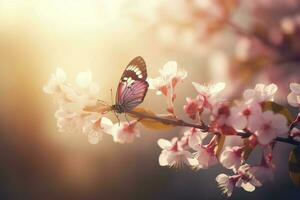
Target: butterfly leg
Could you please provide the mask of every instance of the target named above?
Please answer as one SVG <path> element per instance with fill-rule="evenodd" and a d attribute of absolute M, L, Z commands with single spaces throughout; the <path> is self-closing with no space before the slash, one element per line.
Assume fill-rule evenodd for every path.
<path fill-rule="evenodd" d="M 120 125 L 120 120 L 118 116 L 114 110 L 113 112 L 118 121 L 119 127 Z"/>
<path fill-rule="evenodd" d="M 130 125 L 130 122 L 127 117 L 126 112 L 123 114 L 125 114 L 125 118 L 129 125 Z"/>

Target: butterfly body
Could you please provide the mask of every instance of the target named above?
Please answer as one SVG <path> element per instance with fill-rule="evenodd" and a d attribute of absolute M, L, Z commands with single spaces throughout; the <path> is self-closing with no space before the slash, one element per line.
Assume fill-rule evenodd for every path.
<path fill-rule="evenodd" d="M 142 57 L 138 56 L 131 61 L 127 66 L 124 71 L 121 77 L 118 85 L 116 97 L 115 104 L 111 106 L 112 110 L 117 113 L 125 113 L 130 111 L 141 103 L 143 102 L 149 86 L 148 82 L 146 81 L 147 77 L 147 73 L 145 61 Z"/>

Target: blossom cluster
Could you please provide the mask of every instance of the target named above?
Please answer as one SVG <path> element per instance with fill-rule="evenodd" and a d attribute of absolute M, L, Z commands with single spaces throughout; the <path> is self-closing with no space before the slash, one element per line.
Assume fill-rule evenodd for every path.
<path fill-rule="evenodd" d="M 65 72 L 61 69 L 59 67 L 54 75 L 53 73 L 48 83 L 43 88 L 44 92 L 53 96 L 58 106 L 58 110 L 54 113 L 57 120 L 57 127 L 60 132 L 75 133 L 82 133 L 87 135 L 88 141 L 92 144 L 96 144 L 102 139 L 103 133 L 110 134 L 115 142 L 124 143 L 129 143 L 133 141 L 135 137 L 139 137 L 140 133 L 137 127 L 137 121 L 133 120 L 129 122 L 114 123 L 108 118 L 102 115 L 107 112 L 111 110 L 111 107 L 99 101 L 99 87 L 96 83 L 92 81 L 92 75 L 90 71 L 80 72 L 76 78 L 76 84 L 73 85 L 67 81 Z M 97 112 L 90 112 L 86 109 L 90 107 L 97 107 Z"/>
<path fill-rule="evenodd" d="M 249 192 L 262 185 L 265 181 L 273 179 L 275 169 L 275 165 L 272 160 L 273 156 L 273 148 L 278 137 L 289 137 L 299 140 L 300 132 L 295 126 L 290 127 L 291 122 L 287 114 L 268 108 L 267 104 L 275 104 L 274 98 L 278 89 L 275 84 L 258 84 L 252 89 L 246 89 L 240 99 L 232 102 L 223 97 L 222 92 L 226 86 L 223 82 L 207 85 L 194 82 L 192 84 L 195 89 L 195 97 L 186 97 L 186 103 L 182 106 L 184 115 L 192 122 L 182 127 L 173 139 L 159 139 L 157 143 L 162 150 L 158 160 L 161 166 L 178 167 L 186 165 L 194 169 L 206 169 L 219 163 L 227 169 L 232 170 L 232 175 L 220 174 L 216 177 L 217 184 L 227 196 L 231 196 L 235 187 L 240 187 Z M 53 96 L 59 108 L 55 114 L 59 131 L 72 133 L 79 132 L 86 134 L 90 143 L 95 144 L 101 140 L 103 133 L 113 136 L 113 141 L 120 143 L 132 143 L 135 138 L 140 136 L 142 120 L 136 118 L 132 120 L 113 123 L 110 119 L 103 115 L 112 110 L 111 106 L 99 100 L 99 86 L 92 79 L 92 75 L 90 71 L 78 73 L 75 84 L 68 83 L 63 69 L 57 69 L 56 73 L 52 75 L 49 81 L 44 87 L 44 92 Z M 160 76 L 156 78 L 148 78 L 149 88 L 155 90 L 156 94 L 165 96 L 166 102 L 166 109 L 169 113 L 168 117 L 175 125 L 182 121 L 174 109 L 174 103 L 176 96 L 175 87 L 187 77 L 187 71 L 178 68 L 175 60 L 166 63 L 159 72 Z M 300 108 L 300 83 L 290 83 L 291 92 L 287 98 L 289 105 Z M 261 162 L 253 164 L 247 162 L 251 153 L 255 148 L 259 148 L 261 152 Z M 162 118 L 156 117 L 157 122 L 163 122 Z"/>

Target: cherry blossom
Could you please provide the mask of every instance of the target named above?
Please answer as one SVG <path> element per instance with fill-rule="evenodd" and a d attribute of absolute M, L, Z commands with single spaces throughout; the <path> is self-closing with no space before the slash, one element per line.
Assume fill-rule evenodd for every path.
<path fill-rule="evenodd" d="M 221 100 L 219 95 L 222 90 L 224 90 L 224 89 L 226 85 L 225 83 L 221 82 L 214 84 L 205 86 L 195 82 L 192 83 L 195 88 L 200 96 L 203 98 L 205 108 L 211 108 L 212 105 Z"/>
<path fill-rule="evenodd" d="M 169 61 L 164 65 L 162 69 L 159 70 L 160 74 L 160 76 L 156 78 L 152 79 L 153 78 L 148 78 L 147 80 L 149 84 L 149 89 L 153 89 L 156 90 L 157 95 L 163 94 L 163 95 L 168 97 L 168 106 L 167 110 L 171 113 L 174 113 L 174 108 L 173 101 L 174 101 L 176 97 L 175 88 L 178 82 L 180 82 L 184 80 L 187 76 L 187 72 L 183 70 L 179 70 L 177 66 L 177 62 L 173 61 Z"/>
<path fill-rule="evenodd" d="M 90 71 L 88 70 L 89 71 L 81 72 L 79 73 L 76 78 L 77 90 L 78 95 L 76 100 L 76 103 L 80 104 L 82 110 L 85 106 L 94 105 L 96 102 L 96 100 L 99 96 L 99 87 L 96 83 L 92 81 L 92 75 Z"/>
<path fill-rule="evenodd" d="M 229 175 L 223 174 L 219 174 L 216 178 L 216 180 L 220 189 L 221 189 L 222 193 L 226 194 L 229 198 L 231 196 L 236 182 L 236 178 L 228 176 Z"/>
<path fill-rule="evenodd" d="M 236 134 L 236 130 L 232 127 L 232 121 L 230 108 L 228 104 L 226 103 L 218 103 L 214 104 L 212 111 L 210 128 L 214 131 L 217 132 L 219 132 L 226 135 L 232 135 Z"/>
<path fill-rule="evenodd" d="M 60 109 L 56 111 L 55 116 L 57 120 L 57 125 L 59 132 L 74 133 L 82 132 L 82 127 L 84 123 L 85 119 L 86 116 L 82 113 L 78 113 L 66 110 L 62 108 L 60 108 Z"/>
<path fill-rule="evenodd" d="M 174 137 L 171 141 L 160 138 L 157 142 L 162 149 L 158 160 L 160 166 L 179 167 L 185 165 L 194 169 L 206 169 L 220 162 L 224 167 L 233 171 L 233 175 L 220 174 L 215 178 L 221 190 L 228 196 L 232 195 L 234 187 L 240 187 L 247 191 L 252 192 L 264 182 L 273 179 L 275 166 L 272 161 L 274 141 L 292 141 L 291 144 L 298 144 L 300 133 L 296 127 L 299 121 L 299 115 L 288 128 L 288 118 L 274 110 L 265 110 L 263 103 L 267 101 L 272 101 L 278 87 L 274 84 L 266 85 L 258 83 L 254 89 L 245 90 L 243 100 L 231 102 L 221 97 L 221 93 L 225 87 L 225 83 L 218 83 L 213 85 L 205 86 L 198 83 L 193 83 L 197 93 L 195 98 L 186 97 L 186 104 L 182 106 L 184 112 L 189 117 L 191 122 L 183 120 L 174 114 L 174 100 L 176 96 L 175 89 L 176 85 L 186 77 L 187 72 L 178 70 L 176 62 L 170 60 L 160 71 L 161 76 L 155 79 L 149 79 L 150 87 L 156 90 L 158 94 L 162 94 L 166 96 L 169 114 L 149 112 L 145 109 L 142 113 L 137 112 L 140 116 L 128 113 L 133 119 L 122 121 L 115 123 L 103 115 L 112 110 L 111 105 L 99 100 L 99 87 L 92 79 L 91 71 L 80 72 L 77 76 L 74 84 L 67 82 L 65 73 L 61 69 L 57 69 L 43 89 L 45 93 L 52 95 L 58 104 L 58 109 L 55 114 L 59 132 L 74 133 L 84 133 L 91 144 L 96 144 L 101 141 L 104 133 L 111 135 L 114 142 L 124 144 L 133 142 L 136 137 L 140 137 L 140 124 L 150 129 L 152 123 L 155 129 L 163 128 L 186 127 L 179 130 L 182 138 Z M 249 149 L 254 150 L 259 143 L 263 151 L 263 155 L 260 164 L 247 164 Z M 299 106 L 299 84 L 293 83 L 289 85 L 292 91 L 287 98 L 291 106 Z M 207 139 L 211 140 L 206 144 Z"/>
<path fill-rule="evenodd" d="M 237 175 L 229 176 L 225 174 L 219 174 L 216 178 L 216 180 L 219 186 L 223 193 L 230 197 L 232 194 L 234 187 L 240 187 L 244 189 L 246 191 L 251 192 L 255 190 L 255 187 L 259 187 L 263 184 L 261 184 L 250 171 L 250 166 L 246 164 L 247 165 L 242 165 L 238 170 L 236 174 Z"/>
<path fill-rule="evenodd" d="M 109 119 L 105 117 L 101 117 L 98 115 L 92 115 L 86 120 L 82 128 L 83 129 L 82 131 L 83 133 L 88 135 L 88 141 L 92 144 L 96 144 L 103 139 L 102 138 L 104 132 L 108 132 L 109 130 L 113 125 L 113 124 Z"/>
<path fill-rule="evenodd" d="M 113 137 L 113 141 L 119 143 L 124 144 L 128 143 L 132 143 L 136 137 L 140 137 L 140 132 L 138 128 L 137 127 L 137 122 L 138 121 L 134 120 L 130 122 L 125 122 L 115 123 L 110 129 L 108 124 L 107 128 L 106 126 L 107 133 L 112 135 Z"/>
<path fill-rule="evenodd" d="M 238 175 L 239 173 L 240 177 L 236 183 L 237 188 L 238 187 L 242 187 L 245 190 L 249 192 L 253 192 L 255 189 L 255 187 L 260 187 L 262 185 L 250 171 L 250 166 L 246 164 L 241 166 L 240 167 L 238 170 Z"/>
<path fill-rule="evenodd" d="M 199 163 L 197 167 L 199 169 L 206 169 L 213 165 L 217 164 L 218 161 L 216 156 L 215 153 L 214 146 L 206 145 L 198 145 L 194 147 L 194 150 L 196 150 L 195 157 L 198 161 Z"/>
<path fill-rule="evenodd" d="M 263 145 L 269 144 L 274 139 L 278 136 L 282 136 L 287 135 L 288 130 L 287 121 L 286 117 L 280 114 L 277 114 L 272 111 L 267 111 L 256 115 L 249 118 L 248 127 L 248 129 L 256 135 L 259 143 Z"/>
<path fill-rule="evenodd" d="M 291 83 L 290 86 L 291 92 L 288 96 L 287 98 L 288 102 L 291 106 L 298 107 L 300 106 L 300 84 L 296 83 Z"/>
<path fill-rule="evenodd" d="M 203 109 L 203 101 L 200 101 L 202 100 L 198 98 L 194 99 L 193 99 L 189 97 L 186 98 L 187 103 L 185 104 L 183 108 L 185 112 L 191 119 L 196 120 L 198 118 L 199 118 L 200 113 L 202 113 Z"/>
<path fill-rule="evenodd" d="M 254 101 L 249 101 L 251 102 L 241 102 L 237 105 L 230 108 L 230 116 L 228 116 L 228 120 L 227 123 L 231 126 L 237 130 L 242 130 L 246 128 L 248 124 L 248 120 L 250 117 L 261 113 L 262 107 L 261 109 L 261 105 Z"/>
<path fill-rule="evenodd" d="M 300 130 L 297 128 L 293 128 L 291 131 L 290 135 L 292 135 L 290 136 L 294 138 L 293 139 L 300 142 Z"/>
<path fill-rule="evenodd" d="M 182 81 L 183 80 L 187 77 L 187 72 L 183 70 L 178 70 L 177 63 L 178 62 L 173 61 L 169 61 L 164 65 L 162 69 L 159 70 L 160 74 L 160 76 L 156 78 L 152 79 L 153 78 L 148 78 L 147 80 L 149 83 L 149 89 L 153 89 L 156 90 L 157 94 L 160 95 L 162 94 L 166 96 L 170 93 L 172 94 L 172 90 L 174 89 L 178 82 Z"/>
<path fill-rule="evenodd" d="M 271 84 L 267 85 L 263 84 L 256 84 L 255 88 L 253 89 L 249 89 L 245 90 L 243 95 L 245 100 L 248 101 L 255 101 L 259 102 L 268 101 L 273 101 L 274 99 L 274 95 L 276 92 L 278 88 L 277 87 L 275 84 Z"/>
<path fill-rule="evenodd" d="M 56 71 L 56 73 L 51 75 L 51 77 L 48 82 L 43 88 L 43 91 L 48 94 L 53 94 L 61 92 L 61 85 L 63 85 L 66 81 L 66 75 L 64 71 L 60 68 L 57 68 Z"/>
<path fill-rule="evenodd" d="M 190 129 L 189 129 L 184 132 L 184 136 L 188 137 L 187 138 L 187 143 L 189 146 L 189 147 L 193 148 L 197 145 L 202 144 L 202 140 L 206 137 L 208 133 L 202 132 L 200 129 L 192 128 Z"/>
<path fill-rule="evenodd" d="M 237 170 L 241 165 L 243 161 L 243 155 L 242 157 L 243 152 L 243 148 L 238 146 L 233 146 L 235 147 L 226 147 L 226 148 L 222 153 L 220 157 L 220 162 L 225 168 L 230 169 Z"/>
<path fill-rule="evenodd" d="M 180 143 L 177 138 L 174 138 L 170 141 L 163 139 L 159 139 L 157 143 L 163 149 L 159 157 L 159 163 L 161 166 L 178 167 L 183 166 L 181 165 L 185 164 L 189 166 L 196 166 L 198 165 L 198 161 L 194 158 L 192 153 L 183 149 Z"/>

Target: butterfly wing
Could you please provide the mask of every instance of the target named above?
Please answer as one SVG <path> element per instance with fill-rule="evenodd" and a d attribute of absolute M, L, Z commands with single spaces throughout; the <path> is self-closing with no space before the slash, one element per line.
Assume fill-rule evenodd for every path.
<path fill-rule="evenodd" d="M 148 89 L 149 84 L 146 80 L 147 78 L 147 74 L 146 65 L 144 60 L 142 57 L 138 56 L 139 57 L 134 58 L 127 66 L 123 73 L 118 86 L 116 97 L 116 104 L 122 107 L 124 111 L 129 111 L 131 110 L 138 105 L 143 102 L 144 99 Z"/>
<path fill-rule="evenodd" d="M 149 84 L 145 81 L 134 81 L 130 86 L 126 87 L 123 93 L 122 92 L 122 97 L 123 103 L 119 105 L 121 105 L 125 112 L 127 112 L 131 110 L 143 102 L 144 99 L 148 89 Z"/>

